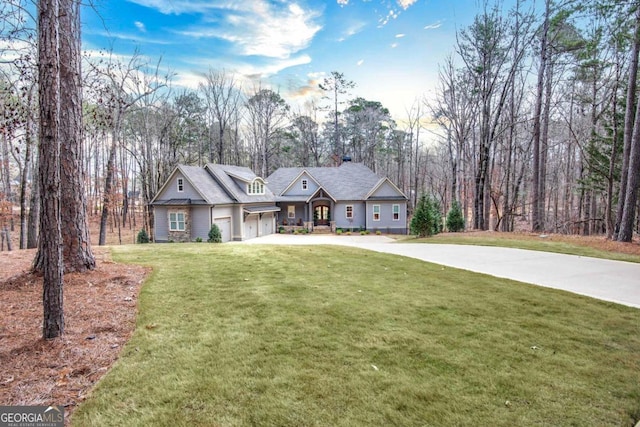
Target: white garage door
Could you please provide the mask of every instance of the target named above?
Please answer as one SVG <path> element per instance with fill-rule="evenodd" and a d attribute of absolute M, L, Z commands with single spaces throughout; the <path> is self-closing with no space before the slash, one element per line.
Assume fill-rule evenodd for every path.
<path fill-rule="evenodd" d="M 214 219 L 214 224 L 216 224 L 220 230 L 223 242 L 227 242 L 231 240 L 231 217 L 225 217 L 223 218 L 218 218 Z"/>
<path fill-rule="evenodd" d="M 248 216 L 245 220 L 245 233 L 244 238 L 247 239 L 256 238 L 258 235 L 258 220 L 259 218 L 257 214 L 253 214 Z"/>
<path fill-rule="evenodd" d="M 269 235 L 274 233 L 274 226 L 273 213 L 264 213 L 261 220 L 262 222 L 262 235 Z"/>

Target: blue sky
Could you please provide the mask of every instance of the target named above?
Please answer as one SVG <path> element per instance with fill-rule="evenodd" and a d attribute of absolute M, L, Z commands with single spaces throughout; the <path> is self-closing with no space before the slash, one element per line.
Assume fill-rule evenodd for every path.
<path fill-rule="evenodd" d="M 456 30 L 468 26 L 479 7 L 476 0 L 305 0 L 293 1 L 271 0 L 94 0 L 92 10 L 83 10 L 83 46 L 85 50 L 112 49 L 114 53 L 125 57 L 137 50 L 154 64 L 162 56 L 162 64 L 176 73 L 174 84 L 194 88 L 209 69 L 224 69 L 238 73 L 247 79 L 247 85 L 260 81 L 278 91 L 290 103 L 295 104 L 319 95 L 317 84 L 332 71 L 338 71 L 357 84 L 350 94 L 381 102 L 397 118 L 404 117 L 416 99 L 433 94 L 436 83 L 438 66 L 454 48 Z"/>

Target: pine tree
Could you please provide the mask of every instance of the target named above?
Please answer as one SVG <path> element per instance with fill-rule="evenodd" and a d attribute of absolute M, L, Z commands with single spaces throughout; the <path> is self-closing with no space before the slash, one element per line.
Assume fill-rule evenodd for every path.
<path fill-rule="evenodd" d="M 463 231 L 465 227 L 464 220 L 461 207 L 459 201 L 454 201 L 447 215 L 446 224 L 447 230 L 450 232 L 456 232 Z"/>
<path fill-rule="evenodd" d="M 427 195 L 422 195 L 420 198 L 410 225 L 412 233 L 420 237 L 425 237 L 440 233 L 442 230 L 442 217 L 439 204 L 435 199 Z"/>

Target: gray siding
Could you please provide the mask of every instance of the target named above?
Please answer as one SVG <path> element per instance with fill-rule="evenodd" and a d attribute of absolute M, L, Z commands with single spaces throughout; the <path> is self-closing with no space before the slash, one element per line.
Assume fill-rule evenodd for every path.
<path fill-rule="evenodd" d="M 194 240 L 198 237 L 202 238 L 204 242 L 208 239 L 208 234 L 211 226 L 210 219 L 210 210 L 208 206 L 202 206 L 200 207 L 191 207 L 191 240 Z"/>
<path fill-rule="evenodd" d="M 168 241 L 168 230 L 167 207 L 155 206 L 154 209 L 154 240 L 157 242 L 164 242 Z"/>
<path fill-rule="evenodd" d="M 380 186 L 370 197 L 403 197 L 390 183 L 389 181 L 385 181 Z"/>
<path fill-rule="evenodd" d="M 407 222 L 406 213 L 406 202 L 384 201 L 368 201 L 366 207 L 367 229 L 371 231 L 376 231 L 398 233 L 406 233 Z M 374 221 L 373 219 L 373 205 L 380 205 L 380 221 Z M 399 220 L 393 220 L 393 213 L 392 208 L 394 204 L 399 205 Z"/>
<path fill-rule="evenodd" d="M 360 201 L 354 201 L 350 202 L 342 202 L 336 203 L 332 215 L 335 222 L 336 228 L 356 228 L 365 227 L 366 221 L 366 211 L 365 204 Z M 347 204 L 353 206 L 353 219 L 346 219 L 346 208 Z"/>
<path fill-rule="evenodd" d="M 302 221 L 312 221 L 308 218 L 307 205 L 303 203 L 286 202 L 282 202 L 277 204 L 281 209 L 281 211 L 277 213 L 277 220 L 278 224 L 282 224 L 284 219 L 286 219 L 289 225 L 293 225 L 297 224 L 298 220 L 302 218 Z M 288 212 L 289 206 L 294 206 L 295 210 L 295 214 L 294 218 L 288 218 Z"/>
<path fill-rule="evenodd" d="M 306 196 L 310 197 L 312 195 L 318 190 L 319 186 L 315 182 L 308 174 L 304 173 L 299 177 L 283 195 L 290 196 Z M 302 180 L 307 180 L 307 189 L 303 191 L 302 184 Z"/>
<path fill-rule="evenodd" d="M 183 175 L 180 171 L 177 171 L 172 179 L 166 186 L 161 194 L 157 198 L 157 200 L 182 199 L 195 199 L 199 200 L 203 198 L 189 182 Z M 177 186 L 177 182 L 178 178 L 183 178 L 183 191 L 178 193 Z"/>

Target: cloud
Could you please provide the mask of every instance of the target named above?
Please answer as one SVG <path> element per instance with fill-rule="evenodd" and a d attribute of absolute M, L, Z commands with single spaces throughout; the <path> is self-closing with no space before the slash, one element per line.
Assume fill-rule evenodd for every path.
<path fill-rule="evenodd" d="M 397 2 L 399 6 L 403 8 L 405 10 L 417 2 L 417 0 L 398 0 Z"/>
<path fill-rule="evenodd" d="M 396 48 L 398 45 L 398 43 L 393 43 L 389 46 L 391 46 L 391 48 Z"/>
<path fill-rule="evenodd" d="M 134 24 L 138 30 L 144 33 L 148 32 L 147 31 L 145 26 L 144 23 L 143 23 L 139 21 L 135 21 Z"/>
<path fill-rule="evenodd" d="M 161 13 L 167 15 L 196 14 L 207 14 L 213 10 L 222 9 L 239 9 L 244 2 L 205 0 L 127 0 L 130 2 L 148 8 L 156 10 Z"/>
<path fill-rule="evenodd" d="M 107 38 L 108 39 L 115 39 L 129 41 L 136 43 L 142 44 L 165 45 L 171 45 L 175 44 L 175 41 L 171 41 L 169 38 L 165 37 L 151 38 L 153 37 L 142 37 L 139 33 L 134 34 L 126 33 L 119 33 L 107 31 L 97 31 L 85 30 L 84 33 L 98 36 Z M 146 28 L 145 30 L 142 32 L 146 32 Z"/>
<path fill-rule="evenodd" d="M 364 62 L 364 60 L 362 59 L 358 61 L 357 64 L 359 66 L 361 66 Z"/>
<path fill-rule="evenodd" d="M 343 32 L 341 36 L 337 41 L 342 42 L 351 37 L 357 34 L 363 30 L 366 26 L 366 22 L 355 22 L 350 24 L 348 28 Z"/>
<path fill-rule="evenodd" d="M 301 99 L 309 100 L 320 97 L 325 93 L 318 87 L 321 82 L 319 75 L 325 73 L 311 73 L 307 75 L 308 78 L 305 84 L 299 85 L 292 81 L 287 94 L 289 98 L 297 100 Z"/>
<path fill-rule="evenodd" d="M 239 73 L 249 78 L 258 79 L 268 77 L 274 75 L 287 68 L 308 64 L 312 61 L 310 55 L 299 55 L 301 56 L 281 60 L 273 61 L 263 64 L 242 64 L 237 66 L 236 68 Z"/>
<path fill-rule="evenodd" d="M 322 15 L 319 10 L 306 10 L 294 3 L 282 7 L 264 0 L 257 0 L 249 2 L 237 2 L 243 4 L 244 9 L 235 8 L 226 11 L 224 20 L 219 21 L 212 16 L 206 26 L 197 27 L 184 31 L 177 31 L 181 35 L 199 38 L 217 38 L 229 42 L 237 49 L 239 54 L 247 56 L 261 56 L 281 59 L 285 59 L 309 46 L 315 35 L 323 27 L 315 22 Z"/>
<path fill-rule="evenodd" d="M 397 0 L 397 4 L 404 10 L 408 9 L 411 6 L 417 2 L 419 0 Z M 349 4 L 349 0 L 337 0 L 337 4 L 343 7 Z M 385 1 L 381 3 L 385 4 Z M 365 1 L 367 0 L 362 0 Z"/>
<path fill-rule="evenodd" d="M 442 21 L 438 21 L 436 22 L 428 25 L 423 28 L 426 30 L 433 29 L 437 29 L 441 27 L 442 25 Z"/>
<path fill-rule="evenodd" d="M 402 12 L 407 10 L 410 7 L 415 4 L 419 0 L 396 0 L 396 4 L 402 10 L 396 10 L 393 5 L 389 2 L 383 1 L 382 4 L 388 7 L 388 11 L 387 15 L 379 20 L 379 27 L 383 27 L 388 24 L 392 20 L 397 19 Z"/>

